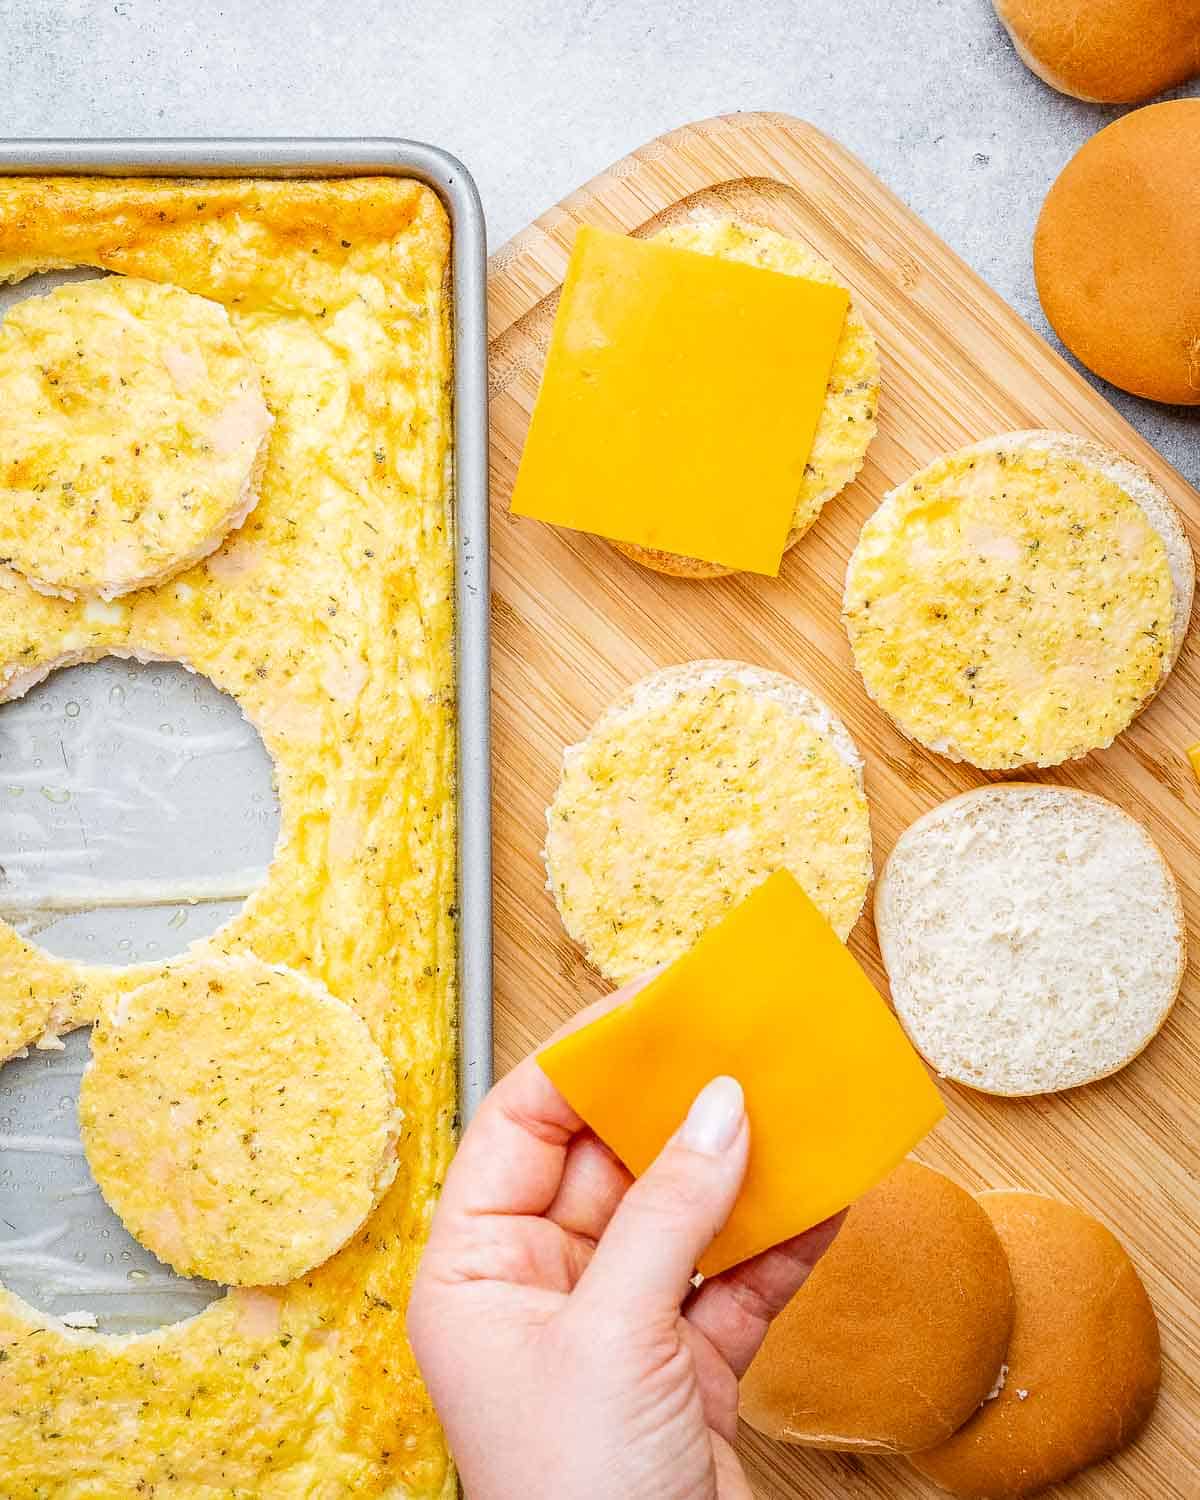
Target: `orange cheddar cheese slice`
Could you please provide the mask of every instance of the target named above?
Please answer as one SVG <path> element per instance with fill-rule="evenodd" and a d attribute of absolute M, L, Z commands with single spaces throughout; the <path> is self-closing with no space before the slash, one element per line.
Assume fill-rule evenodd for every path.
<path fill-rule="evenodd" d="M 1186 754 L 1197 781 L 1200 781 L 1200 742 L 1196 742 L 1187 747 Z"/>
<path fill-rule="evenodd" d="M 716 1075 L 733 1075 L 744 1087 L 751 1137 L 749 1166 L 742 1191 L 729 1220 L 699 1265 L 710 1276 L 811 1227 L 858 1199 L 897 1165 L 945 1113 L 941 1097 L 889 1008 L 790 872 L 773 874 L 685 954 L 626 1003 L 546 1048 L 538 1057 L 543 1070 L 580 1116 L 636 1175 L 644 1171 L 681 1124 L 697 1092 Z"/>
<path fill-rule="evenodd" d="M 511 505 L 512 513 L 622 541 L 763 574 L 777 575 L 850 298 L 843 288 L 650 241 L 637 240 L 584 225 L 577 234 Z"/>

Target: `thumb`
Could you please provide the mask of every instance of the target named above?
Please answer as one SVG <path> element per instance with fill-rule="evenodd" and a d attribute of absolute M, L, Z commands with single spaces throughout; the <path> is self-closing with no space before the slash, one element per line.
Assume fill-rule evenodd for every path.
<path fill-rule="evenodd" d="M 635 1309 L 638 1323 L 658 1312 L 676 1317 L 697 1262 L 729 1216 L 745 1176 L 749 1147 L 749 1131 L 742 1088 L 732 1077 L 714 1078 L 695 1099 L 682 1126 L 646 1172 L 629 1189 L 605 1231 L 571 1299 L 608 1317 Z"/>

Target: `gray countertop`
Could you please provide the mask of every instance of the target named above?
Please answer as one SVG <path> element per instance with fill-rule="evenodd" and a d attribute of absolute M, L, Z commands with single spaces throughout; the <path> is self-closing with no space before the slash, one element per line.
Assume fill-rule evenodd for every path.
<path fill-rule="evenodd" d="M 0 51 L 4 80 L 3 135 L 399 134 L 430 140 L 457 153 L 471 169 L 482 192 L 494 247 L 571 189 L 650 137 L 692 119 L 739 109 L 774 109 L 806 117 L 853 149 L 1039 330 L 1046 333 L 1029 267 L 1031 234 L 1045 191 L 1078 145 L 1120 111 L 1071 101 L 1044 86 L 1022 67 L 985 0 L 467 0 L 8 0 L 0 0 Z M 1101 387 L 1178 468 L 1200 484 L 1200 412 L 1158 407 Z"/>

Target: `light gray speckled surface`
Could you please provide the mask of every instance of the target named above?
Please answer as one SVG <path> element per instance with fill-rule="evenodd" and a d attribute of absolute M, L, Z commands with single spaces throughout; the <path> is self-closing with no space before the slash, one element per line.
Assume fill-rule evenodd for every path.
<path fill-rule="evenodd" d="M 1076 147 L 1118 112 L 1069 100 L 1046 88 L 1021 66 L 985 0 L 432 0 L 0 0 L 0 51 L 4 81 L 3 135 L 402 134 L 434 141 L 461 156 L 476 176 L 496 246 L 565 193 L 644 140 L 691 119 L 738 109 L 775 109 L 806 117 L 854 149 L 1026 318 L 1046 332 L 1031 278 L 1029 239 L 1045 190 Z M 1169 410 L 1109 392 L 1132 421 L 1194 482 L 1200 482 L 1200 411 Z"/>

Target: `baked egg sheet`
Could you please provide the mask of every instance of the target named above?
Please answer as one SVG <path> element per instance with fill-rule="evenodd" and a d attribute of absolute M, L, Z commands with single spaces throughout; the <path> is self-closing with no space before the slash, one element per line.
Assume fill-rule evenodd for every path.
<path fill-rule="evenodd" d="M 38 594 L 14 571 L 0 568 L 0 696 L 15 697 L 58 665 L 113 655 L 184 662 L 237 700 L 273 758 L 281 808 L 280 838 L 266 879 L 234 919 L 190 951 L 252 955 L 310 976 L 357 1010 L 391 1063 L 402 1117 L 397 1178 L 358 1236 L 323 1266 L 282 1288 L 234 1290 L 188 1321 L 126 1338 L 73 1329 L 0 1290 L 0 1473 L 4 1498 L 134 1496 L 451 1496 L 455 1477 L 404 1336 L 403 1309 L 452 1141 L 454 1098 L 453 550 L 449 508 L 448 222 L 435 194 L 417 183 L 388 177 L 313 181 L 0 178 L 0 281 L 77 265 L 176 285 L 222 304 L 258 366 L 274 421 L 258 507 L 213 555 L 167 583 L 112 601 L 77 602 Z M 0 1057 L 84 1024 L 164 966 L 97 967 L 51 957 L 0 922 Z"/>

